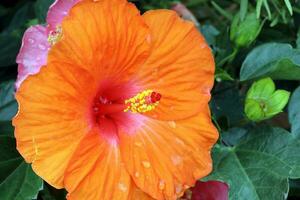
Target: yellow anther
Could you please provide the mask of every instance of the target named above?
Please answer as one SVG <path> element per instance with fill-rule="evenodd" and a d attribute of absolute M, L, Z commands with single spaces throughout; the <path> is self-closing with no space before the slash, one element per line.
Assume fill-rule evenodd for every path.
<path fill-rule="evenodd" d="M 133 113 L 143 113 L 151 111 L 157 107 L 161 98 L 161 94 L 158 93 L 151 90 L 146 90 L 142 92 L 137 94 L 137 95 L 125 101 L 125 103 L 127 106 L 127 107 L 124 111 L 124 112 L 128 112 L 129 111 Z"/>
<path fill-rule="evenodd" d="M 55 44 L 61 39 L 62 35 L 62 30 L 61 26 L 57 26 L 56 29 L 56 30 L 50 32 L 48 37 L 48 41 L 50 45 L 54 45 Z"/>

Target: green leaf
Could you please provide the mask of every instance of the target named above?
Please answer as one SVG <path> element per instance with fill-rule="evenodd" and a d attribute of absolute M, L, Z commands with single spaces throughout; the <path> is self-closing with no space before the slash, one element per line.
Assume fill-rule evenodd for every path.
<path fill-rule="evenodd" d="M 211 108 L 216 120 L 226 117 L 224 118 L 228 119 L 229 125 L 232 125 L 238 123 L 242 120 L 244 119 L 243 112 L 242 96 L 239 96 L 238 87 L 234 82 L 229 82 L 225 81 L 216 85 L 216 86 L 213 92 L 213 97 L 211 102 L 210 103 Z"/>
<path fill-rule="evenodd" d="M 1 17 L 7 14 L 8 10 L 8 8 L 7 8 L 2 5 L 0 5 L 0 17 Z"/>
<path fill-rule="evenodd" d="M 53 5 L 54 1 L 55 0 L 37 0 L 34 6 L 36 16 L 38 19 L 40 23 L 45 23 L 46 21 L 46 17 L 48 10 L 52 3 Z"/>
<path fill-rule="evenodd" d="M 256 14 L 257 18 L 260 18 L 261 11 L 263 0 L 257 0 L 256 7 Z"/>
<path fill-rule="evenodd" d="M 28 1 L 21 8 L 17 10 L 9 24 L 9 26 L 3 30 L 3 31 L 0 35 L 0 67 L 6 67 L 17 64 L 16 63 L 16 57 L 21 45 L 21 39 L 24 31 L 27 27 L 26 26 L 30 20 L 32 17 L 33 19 L 32 10 L 32 2 Z"/>
<path fill-rule="evenodd" d="M 296 45 L 297 49 L 300 49 L 300 30 L 299 28 L 297 35 Z"/>
<path fill-rule="evenodd" d="M 220 33 L 214 26 L 209 24 L 204 24 L 206 25 L 201 26 L 201 32 L 204 36 L 209 45 L 216 45 L 216 38 Z"/>
<path fill-rule="evenodd" d="M 231 146 L 233 146 L 237 144 L 242 141 L 242 138 L 247 134 L 247 130 L 243 128 L 239 128 L 235 127 L 228 130 L 229 131 L 222 132 L 221 137 L 222 135 L 222 140 L 227 144 Z"/>
<path fill-rule="evenodd" d="M 285 3 L 287 8 L 288 8 L 288 10 L 291 16 L 292 14 L 293 16 L 293 11 L 292 6 L 289 0 L 284 0 Z"/>
<path fill-rule="evenodd" d="M 288 192 L 288 178 L 296 178 L 300 177 L 300 154 L 298 153 L 300 150 L 300 141 L 295 138 L 292 134 L 280 128 L 264 127 L 258 127 L 249 131 L 234 147 L 216 146 L 213 151 L 214 171 L 206 180 L 219 180 L 227 183 L 230 187 L 230 200 L 279 200 L 286 199 Z"/>
<path fill-rule="evenodd" d="M 14 94 L 14 90 L 15 86 L 14 85 L 14 81 L 8 81 L 0 84 L 0 134 L 8 134 L 13 135 L 14 129 L 12 126 L 11 121 L 12 117 L 16 114 L 17 110 L 17 102 L 15 101 Z"/>
<path fill-rule="evenodd" d="M 44 183 L 44 186 L 43 190 L 40 191 L 39 196 L 43 200 L 66 200 L 66 196 L 67 194 L 66 190 L 62 189 L 58 189 L 54 188 L 48 184 L 46 183 Z"/>
<path fill-rule="evenodd" d="M 234 80 L 226 71 L 221 68 L 217 67 L 216 70 L 215 74 L 215 78 L 217 82 L 226 81 L 232 81 Z"/>
<path fill-rule="evenodd" d="M 17 102 L 15 101 L 14 94 L 14 87 L 15 89 L 14 81 L 6 81 L 8 82 L 1 83 L 0 86 L 0 122 L 6 121 L 10 121 L 17 111 Z"/>
<path fill-rule="evenodd" d="M 233 17 L 231 13 L 227 11 L 218 5 L 215 1 L 211 1 L 211 3 L 216 10 L 222 15 L 229 20 L 232 20 Z"/>
<path fill-rule="evenodd" d="M 0 37 L 0 47 L 1 45 L 0 52 L 0 68 L 10 66 L 16 64 L 15 59 L 16 61 L 16 56 L 19 50 L 20 44 L 21 44 L 20 37 L 10 34 L 1 34 Z"/>
<path fill-rule="evenodd" d="M 241 81 L 244 81 L 252 79 L 256 79 L 262 77 L 268 76 L 274 79 L 296 80 L 300 80 L 300 50 L 293 49 L 291 45 L 287 44 L 279 43 L 267 43 L 256 48 L 249 53 L 246 58 L 242 65 L 240 73 L 240 77 Z"/>
<path fill-rule="evenodd" d="M 267 0 L 263 0 L 263 4 L 267 12 L 269 20 L 270 18 L 271 20 L 272 16 L 269 5 Z"/>
<path fill-rule="evenodd" d="M 19 9 L 18 9 L 10 22 L 8 27 L 0 34 L 0 67 L 5 67 L 16 64 L 16 56 L 18 52 L 21 45 L 21 41 L 22 35 L 23 32 L 26 27 L 25 26 L 29 20 L 31 16 L 31 8 L 32 4 L 31 2 L 27 2 Z"/>
<path fill-rule="evenodd" d="M 249 13 L 243 21 L 241 21 L 240 17 L 241 16 L 237 14 L 234 18 L 231 25 L 230 34 L 230 39 L 234 42 L 237 47 L 246 47 L 248 46 L 256 39 L 260 32 L 262 26 L 260 20 L 258 19 L 257 18 L 255 13 Z"/>
<path fill-rule="evenodd" d="M 31 200 L 37 197 L 38 191 L 43 187 L 43 182 L 32 170 L 30 165 L 25 163 L 22 158 L 17 151 L 15 147 L 15 141 L 13 137 L 7 136 L 0 136 L 0 193 L 1 199 L 6 200 Z"/>
<path fill-rule="evenodd" d="M 25 28 L 25 26 L 30 19 L 33 18 L 32 11 L 32 2 L 27 2 L 19 9 L 18 9 L 10 22 L 10 23 L 7 29 L 5 29 L 6 34 L 7 33 L 11 33 L 17 29 L 21 28 Z"/>
<path fill-rule="evenodd" d="M 300 137 L 300 87 L 298 87 L 294 92 L 291 97 L 288 108 L 288 111 L 289 121 L 291 125 L 291 129 L 292 133 Z"/>
<path fill-rule="evenodd" d="M 291 196 L 291 199 L 296 199 L 297 196 L 299 199 L 300 195 L 300 179 L 296 179 L 294 180 L 289 180 L 289 187 L 290 185 L 289 192 L 289 200 L 290 198 Z"/>
<path fill-rule="evenodd" d="M 240 19 L 242 22 L 245 18 L 247 13 L 248 7 L 248 0 L 241 0 L 240 7 Z"/>

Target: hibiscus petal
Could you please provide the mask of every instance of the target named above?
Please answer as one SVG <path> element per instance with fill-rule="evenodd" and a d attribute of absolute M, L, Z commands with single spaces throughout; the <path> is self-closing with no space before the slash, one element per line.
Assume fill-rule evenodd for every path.
<path fill-rule="evenodd" d="M 195 27 L 193 23 L 181 19 L 174 11 L 163 10 L 147 11 L 143 16 L 151 31 L 152 52 L 146 63 L 137 74 L 142 85 L 146 88 L 154 90 L 162 94 L 162 98 L 159 106 L 149 115 L 154 118 L 164 120 L 169 120 L 184 119 L 197 113 L 206 105 L 210 99 L 210 91 L 213 86 L 214 78 L 214 63 L 213 56 L 209 47 L 206 43 L 203 37 Z"/>
<path fill-rule="evenodd" d="M 84 1 L 80 2 L 71 10 L 69 15 L 64 20 L 62 24 L 63 34 L 61 41 L 57 43 L 52 53 L 49 57 L 49 62 L 66 62 L 81 66 L 85 68 L 98 79 L 112 78 L 117 80 L 122 79 L 128 80 L 130 75 L 135 74 L 137 68 L 145 62 L 149 52 L 149 45 L 147 38 L 149 31 L 138 11 L 134 5 L 124 0 L 113 0 L 109 1 Z"/>
<path fill-rule="evenodd" d="M 66 189 L 69 190 L 68 199 L 82 199 L 86 200 L 105 199 L 109 200 L 113 199 L 120 200 L 124 199 L 141 200 L 154 200 L 141 190 L 137 188 L 131 179 L 121 160 L 119 147 L 106 142 L 105 138 L 101 138 L 99 134 L 99 130 L 94 129 L 84 137 L 78 146 L 69 163 L 70 163 L 66 171 L 65 180 Z"/>
<path fill-rule="evenodd" d="M 50 184 L 58 188 L 62 188 L 64 172 L 68 162 L 81 138 L 88 132 L 89 126 L 87 115 L 90 110 L 90 105 L 89 98 L 91 94 L 93 79 L 86 71 L 66 64 L 62 67 L 60 64 L 54 63 L 41 68 L 40 72 L 27 78 L 22 84 L 16 94 L 16 98 L 19 104 L 19 111 L 13 122 L 15 129 L 15 136 L 17 140 L 17 149 L 27 162 L 32 162 L 32 166 L 35 172 Z M 83 85 L 90 85 L 86 89 Z"/>
<path fill-rule="evenodd" d="M 68 195 L 68 199 L 82 199 L 86 200 L 105 199 L 109 200 L 110 199 L 126 200 L 128 197 L 131 184 L 131 180 L 121 161 L 120 152 L 118 146 L 108 143 L 105 139 L 100 137 L 99 130 L 94 129 L 84 137 L 78 146 L 69 163 L 70 163 L 66 171 L 65 180 L 65 186 L 69 193 Z"/>
<path fill-rule="evenodd" d="M 131 200 L 155 200 L 140 189 L 132 182 L 132 186 L 130 191 L 128 199 Z"/>
<path fill-rule="evenodd" d="M 205 111 L 192 118 L 178 121 L 160 121 L 152 119 L 145 120 L 143 125 L 139 128 L 135 134 L 120 133 L 120 143 L 122 158 L 128 171 L 131 175 L 134 181 L 139 188 L 156 199 L 173 199 L 182 195 L 185 189 L 193 185 L 197 179 L 204 177 L 212 170 L 212 161 L 210 155 L 210 150 L 212 146 L 216 141 L 218 136 L 217 132 L 210 120 L 210 115 L 207 107 Z"/>
<path fill-rule="evenodd" d="M 29 28 L 28 28 L 24 34 L 20 51 L 17 57 L 16 62 L 19 64 L 18 69 L 18 76 L 16 84 L 16 88 L 19 88 L 20 84 L 30 75 L 38 73 L 41 67 L 42 66 L 46 64 L 47 60 L 47 56 L 49 49 L 49 44 L 47 40 L 47 32 L 46 27 L 40 25 L 36 25 Z"/>
<path fill-rule="evenodd" d="M 49 26 L 49 30 L 55 30 L 58 25 L 60 25 L 65 16 L 67 16 L 71 8 L 81 0 L 56 0 L 50 7 L 47 15 L 47 19 L 46 20 Z"/>

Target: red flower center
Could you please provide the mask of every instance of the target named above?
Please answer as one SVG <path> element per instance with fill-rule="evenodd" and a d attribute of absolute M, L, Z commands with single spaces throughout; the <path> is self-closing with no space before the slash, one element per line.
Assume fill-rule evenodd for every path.
<path fill-rule="evenodd" d="M 150 90 L 145 90 L 139 93 L 141 89 L 130 82 L 128 83 L 124 83 L 116 84 L 116 81 L 108 80 L 102 83 L 98 93 L 95 97 L 92 104 L 92 119 L 94 126 L 97 126 L 101 135 L 113 142 L 118 142 L 118 135 L 119 131 L 123 131 L 130 134 L 134 132 L 136 128 L 140 125 L 144 118 L 141 114 L 153 110 L 158 104 L 161 98 L 161 94 L 157 92 Z"/>

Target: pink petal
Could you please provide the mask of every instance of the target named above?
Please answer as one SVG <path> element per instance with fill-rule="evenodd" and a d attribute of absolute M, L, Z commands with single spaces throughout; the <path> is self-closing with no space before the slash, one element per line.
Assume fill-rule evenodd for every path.
<path fill-rule="evenodd" d="M 217 181 L 213 181 L 203 182 L 198 181 L 195 187 L 191 189 L 192 193 L 192 200 L 228 200 L 228 194 L 229 188 L 227 184 L 222 182 Z"/>
<path fill-rule="evenodd" d="M 18 66 L 18 76 L 16 84 L 16 88 L 18 89 L 21 83 L 30 75 L 38 73 L 41 67 L 42 66 L 46 64 L 47 60 L 47 56 L 50 46 L 47 40 L 47 31 L 46 27 L 40 25 L 36 25 L 31 27 L 27 29 L 23 36 L 22 45 L 18 55 L 16 61 L 19 65 Z"/>
<path fill-rule="evenodd" d="M 81 0 L 56 0 L 50 7 L 47 16 L 47 20 L 46 20 L 49 25 L 49 30 L 55 30 L 57 26 L 57 25 L 61 24 L 62 21 L 65 16 L 68 15 L 69 11 L 74 5 L 80 1 Z"/>

